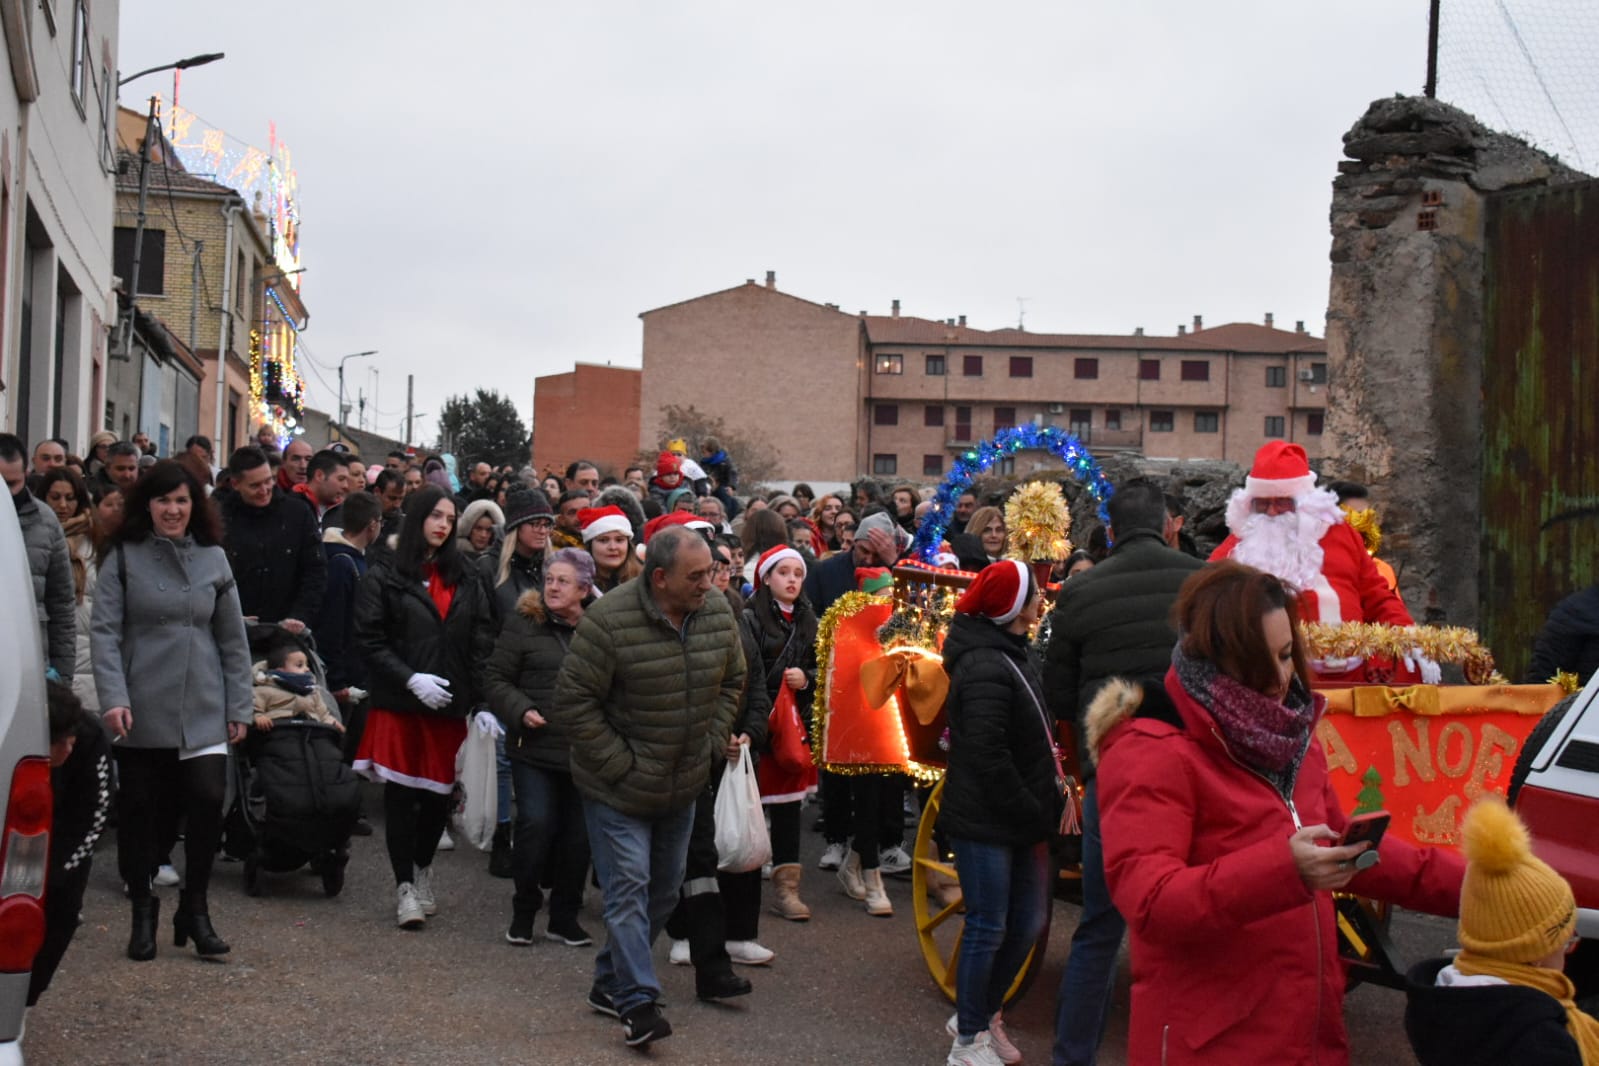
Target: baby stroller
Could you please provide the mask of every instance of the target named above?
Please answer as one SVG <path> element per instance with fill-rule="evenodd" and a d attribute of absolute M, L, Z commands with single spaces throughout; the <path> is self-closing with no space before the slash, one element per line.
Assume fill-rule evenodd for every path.
<path fill-rule="evenodd" d="M 360 807 L 359 780 L 343 759 L 343 735 L 331 726 L 305 718 L 278 719 L 269 731 L 253 730 L 233 761 L 238 818 L 231 820 L 250 844 L 242 853 L 244 889 L 249 896 L 261 895 L 264 872 L 287 873 L 308 866 L 321 877 L 325 896 L 334 897 L 342 890 L 349 842 Z M 328 689 L 322 663 L 309 632 L 294 635 L 274 625 L 250 625 L 252 658 L 265 655 L 269 646 L 291 640 L 306 652 L 323 703 L 337 714 L 337 704 Z"/>

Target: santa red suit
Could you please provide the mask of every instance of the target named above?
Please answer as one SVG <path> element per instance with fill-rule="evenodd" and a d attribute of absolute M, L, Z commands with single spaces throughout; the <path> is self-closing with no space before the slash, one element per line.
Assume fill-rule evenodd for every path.
<path fill-rule="evenodd" d="M 1231 534 L 1211 555 L 1212 561 L 1227 558 L 1270 572 L 1298 591 L 1299 618 L 1334 625 L 1349 622 L 1381 623 L 1394 626 L 1413 626 L 1409 612 L 1375 566 L 1360 534 L 1348 524 L 1333 492 L 1316 488 L 1304 449 L 1295 443 L 1269 442 L 1258 451 L 1246 483 L 1230 497 L 1226 516 Z M 1292 498 L 1295 509 L 1277 514 L 1256 513 L 1255 500 Z M 1361 681 L 1362 676 L 1347 676 L 1357 664 L 1340 662 L 1318 671 L 1327 680 Z"/>

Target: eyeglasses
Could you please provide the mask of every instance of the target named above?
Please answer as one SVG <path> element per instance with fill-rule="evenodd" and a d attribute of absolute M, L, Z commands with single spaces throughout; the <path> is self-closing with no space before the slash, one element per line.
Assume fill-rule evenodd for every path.
<path fill-rule="evenodd" d="M 546 518 L 534 518 L 525 523 L 534 529 L 547 530 L 553 528 L 553 520 Z"/>

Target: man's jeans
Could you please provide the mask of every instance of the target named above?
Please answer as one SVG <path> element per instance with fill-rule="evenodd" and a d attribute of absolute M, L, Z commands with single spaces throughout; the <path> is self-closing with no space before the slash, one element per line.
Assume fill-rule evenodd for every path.
<path fill-rule="evenodd" d="M 1047 842 L 1024 848 L 950 838 L 966 910 L 956 977 L 958 1027 L 961 1036 L 972 1036 L 989 1028 L 991 1016 L 1001 1008 L 1006 994 L 1043 930 L 1050 905 L 1050 859 Z"/>
<path fill-rule="evenodd" d="M 596 958 L 594 983 L 622 1013 L 662 997 L 655 973 L 650 949 L 675 908 L 684 877 L 688 844 L 695 810 L 693 803 L 659 819 L 646 820 L 628 816 L 602 803 L 585 799 L 584 810 L 592 856 L 602 889 L 604 917 L 608 935 L 607 943 Z"/>
<path fill-rule="evenodd" d="M 1081 864 L 1083 905 L 1080 921 L 1074 933 L 1059 991 L 1053 1061 L 1054 1066 L 1092 1066 L 1103 1035 L 1112 997 L 1118 952 L 1127 925 L 1111 902 L 1105 879 L 1096 782 L 1091 779 L 1084 787 L 1082 819 L 1083 825 Z"/>

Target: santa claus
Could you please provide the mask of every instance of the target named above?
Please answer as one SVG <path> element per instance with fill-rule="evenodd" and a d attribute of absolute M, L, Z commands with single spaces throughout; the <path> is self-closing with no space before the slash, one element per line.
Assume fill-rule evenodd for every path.
<path fill-rule="evenodd" d="M 1235 491 L 1228 502 L 1227 519 L 1230 534 L 1211 556 L 1211 560 L 1229 558 L 1273 574 L 1297 590 L 1300 619 L 1335 625 L 1347 622 L 1381 623 L 1396 626 L 1414 625 L 1408 610 L 1374 565 L 1360 534 L 1348 524 L 1333 492 L 1318 488 L 1302 446 L 1274 440 L 1258 450 L 1244 487 Z M 1343 660 L 1316 665 L 1324 680 L 1363 680 L 1366 675 L 1350 676 L 1361 663 Z"/>

